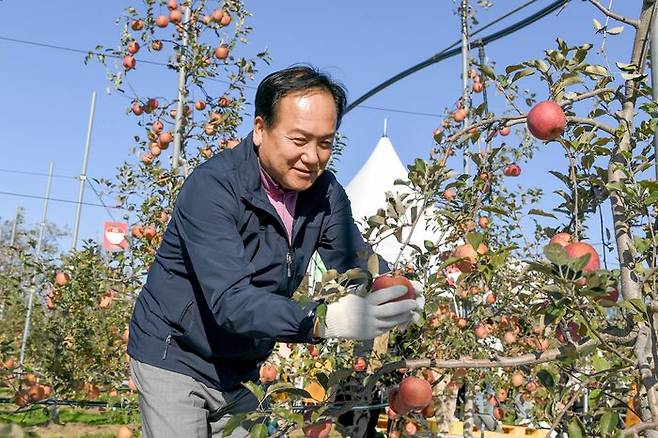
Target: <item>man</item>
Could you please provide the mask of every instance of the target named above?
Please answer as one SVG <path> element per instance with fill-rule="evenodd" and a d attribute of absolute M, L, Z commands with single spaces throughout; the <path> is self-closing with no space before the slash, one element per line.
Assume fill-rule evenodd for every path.
<path fill-rule="evenodd" d="M 355 226 L 347 196 L 333 174 L 325 170 L 346 102 L 345 91 L 331 79 L 309 67 L 294 67 L 268 75 L 259 86 L 256 95 L 253 131 L 235 149 L 227 150 L 199 166 L 187 179 L 179 195 L 171 218 L 145 285 L 136 302 L 130 329 L 128 352 L 131 357 L 131 373 L 139 392 L 144 437 L 217 437 L 232 414 L 256 410 L 256 399 L 240 382 L 258 380 L 258 367 L 270 354 L 276 342 L 316 343 L 325 338 L 372 339 L 400 324 L 407 323 L 419 305 L 413 300 L 390 302 L 406 293 L 403 287 L 393 287 L 362 297 L 352 293 L 328 305 L 325 324 L 315 317 L 316 302 L 304 307 L 290 297 L 302 280 L 311 255 L 317 250 L 327 266 L 342 271 L 366 264 L 360 253 L 372 253 Z M 237 428 L 231 436 L 247 436 L 245 428 Z M 380 271 L 389 270 L 382 259 Z"/>

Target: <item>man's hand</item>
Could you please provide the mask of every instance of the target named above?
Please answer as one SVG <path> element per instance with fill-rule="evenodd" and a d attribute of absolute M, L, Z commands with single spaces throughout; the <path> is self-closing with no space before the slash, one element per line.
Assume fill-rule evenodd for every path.
<path fill-rule="evenodd" d="M 378 290 L 376 293 L 369 293 L 364 297 L 354 294 L 349 294 L 332 303 L 327 306 L 325 325 L 319 324 L 319 335 L 323 338 L 338 338 L 360 340 L 366 340 L 373 339 L 398 325 L 407 323 L 413 318 L 413 312 L 419 308 L 416 300 L 409 299 L 400 301 L 392 301 L 404 295 L 407 290 L 405 286 L 394 286 Z"/>

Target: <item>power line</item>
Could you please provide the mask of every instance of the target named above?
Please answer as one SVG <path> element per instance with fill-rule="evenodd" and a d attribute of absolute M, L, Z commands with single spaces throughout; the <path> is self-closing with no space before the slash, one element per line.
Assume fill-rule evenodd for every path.
<path fill-rule="evenodd" d="M 108 214 L 113 221 L 116 221 L 111 211 L 107 205 L 105 203 L 101 196 L 95 188 L 91 183 L 90 179 L 86 179 L 86 181 L 91 189 L 97 197 L 99 200 L 101 204 L 105 209 Z"/>
<path fill-rule="evenodd" d="M 101 56 L 110 58 L 121 59 L 123 56 L 111 54 L 68 47 L 33 41 L 0 36 L 0 40 L 22 44 L 71 52 L 87 55 L 91 54 L 92 55 Z M 160 62 L 147 60 L 141 58 L 136 59 L 139 63 L 155 65 L 159 66 L 170 67 L 169 64 Z M 207 80 L 231 85 L 231 82 L 211 77 L 206 77 Z M 245 88 L 256 90 L 256 87 L 244 85 Z"/>
<path fill-rule="evenodd" d="M 22 194 L 13 192 L 0 191 L 0 195 L 14 196 L 19 197 L 36 199 L 40 199 L 42 200 L 47 199 L 43 196 L 25 194 Z M 81 202 L 82 205 L 101 207 L 129 211 L 123 207 L 117 206 L 109 206 L 105 205 L 86 202 Z M 49 197 L 48 199 L 51 201 L 66 203 L 77 204 L 77 201 L 58 198 Z"/>
<path fill-rule="evenodd" d="M 22 174 L 26 175 L 39 176 L 49 176 L 49 174 L 44 172 L 24 171 L 17 170 L 2 168 L 0 168 L 0 172 L 5 173 Z M 54 174 L 51 176 L 55 177 L 69 179 L 76 179 L 79 177 L 75 176 L 58 174 Z"/>
<path fill-rule="evenodd" d="M 424 68 L 457 55 L 461 52 L 461 47 L 454 48 L 461 43 L 461 39 L 426 60 L 403 71 L 376 86 L 348 105 L 345 111 L 346 114 L 366 100 L 396 82 Z M 473 48 L 488 44 L 524 28 L 563 6 L 571 0 L 557 0 L 539 11 L 512 25 L 479 40 L 474 42 L 471 46 Z M 531 0 L 513 11 L 497 19 L 474 32 L 473 36 L 515 12 L 528 6 L 538 0 Z"/>
<path fill-rule="evenodd" d="M 442 115 L 438 114 L 419 112 L 414 111 L 402 110 L 388 108 L 374 107 L 376 106 L 359 105 L 358 108 L 368 109 L 375 110 L 400 113 L 407 114 L 423 116 L 427 116 L 435 118 L 439 117 L 443 117 Z"/>
<path fill-rule="evenodd" d="M 106 54 L 98 52 L 90 51 L 38 42 L 12 38 L 0 36 L 0 40 L 46 48 L 68 51 L 75 53 L 100 55 L 102 56 L 114 58 L 120 58 L 118 55 Z M 383 111 L 401 113 L 415 115 L 435 117 L 440 117 L 442 115 L 419 112 L 393 109 L 362 105 L 359 105 L 360 108 Z M 139 62 L 142 63 L 168 67 L 168 64 L 148 60 L 138 59 Z M 230 84 L 230 82 L 208 77 L 206 79 L 227 84 Z M 245 88 L 255 90 L 256 87 L 245 85 Z M 531 0 L 531 3 L 537 1 L 539 0 Z M 127 96 L 125 97 L 132 99 L 131 97 Z M 1 168 L 0 171 L 4 171 Z"/>

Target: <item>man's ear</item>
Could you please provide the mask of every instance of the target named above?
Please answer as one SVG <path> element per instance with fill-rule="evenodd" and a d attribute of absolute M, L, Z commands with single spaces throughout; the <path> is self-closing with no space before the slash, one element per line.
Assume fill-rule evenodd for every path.
<path fill-rule="evenodd" d="M 262 142 L 263 134 L 265 127 L 265 123 L 264 119 L 260 116 L 256 116 L 254 120 L 253 131 L 253 142 L 256 147 L 260 146 Z"/>

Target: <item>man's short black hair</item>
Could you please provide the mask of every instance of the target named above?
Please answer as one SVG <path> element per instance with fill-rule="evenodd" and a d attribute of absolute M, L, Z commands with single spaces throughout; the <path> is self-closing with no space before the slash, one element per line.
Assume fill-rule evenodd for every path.
<path fill-rule="evenodd" d="M 331 94 L 336 105 L 337 117 L 337 128 L 339 127 L 347 102 L 346 91 L 343 85 L 335 81 L 328 75 L 309 65 L 295 65 L 288 68 L 269 74 L 258 86 L 255 99 L 255 116 L 261 116 L 268 127 L 272 127 L 276 119 L 277 104 L 282 98 L 291 93 L 316 89 L 325 90 Z"/>

